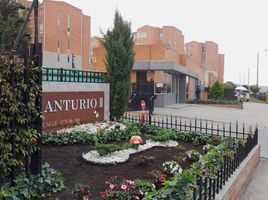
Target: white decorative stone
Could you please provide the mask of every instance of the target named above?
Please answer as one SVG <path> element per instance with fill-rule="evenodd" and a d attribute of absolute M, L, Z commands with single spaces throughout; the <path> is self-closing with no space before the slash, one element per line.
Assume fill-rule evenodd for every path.
<path fill-rule="evenodd" d="M 118 151 L 116 151 L 110 154 L 104 156 L 100 156 L 100 154 L 95 150 L 93 150 L 85 154 L 82 154 L 82 157 L 87 161 L 91 163 L 98 164 L 104 164 L 104 165 L 121 163 L 125 162 L 129 159 L 130 155 L 134 154 L 150 149 L 154 147 L 174 147 L 178 146 L 178 143 L 175 141 L 158 142 L 150 140 L 147 140 L 146 143 L 147 144 L 139 145 L 138 149 L 132 149 L 132 148 L 124 150 Z"/>
<path fill-rule="evenodd" d="M 95 122 L 97 123 L 92 123 L 77 125 L 71 128 L 61 129 L 63 130 L 57 131 L 58 134 L 63 133 L 67 133 L 78 132 L 83 131 L 91 133 L 97 133 L 101 131 L 110 131 L 116 128 L 114 127 L 118 125 L 121 127 L 119 128 L 123 130 L 127 127 L 125 125 L 117 122 Z"/>

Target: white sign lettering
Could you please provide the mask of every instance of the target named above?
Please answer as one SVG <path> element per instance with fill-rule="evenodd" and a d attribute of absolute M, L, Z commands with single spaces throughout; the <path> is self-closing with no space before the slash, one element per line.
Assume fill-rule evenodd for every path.
<path fill-rule="evenodd" d="M 72 110 L 74 111 L 79 110 L 93 109 L 97 108 L 98 105 L 98 100 L 95 98 L 91 98 L 93 99 L 81 99 L 63 100 L 59 100 L 47 101 L 46 106 L 44 111 L 45 113 L 50 112 L 58 112 Z M 100 108 L 103 107 L 102 103 L 99 104 Z M 100 102 L 104 101 L 102 100 L 104 99 L 100 100 L 99 101 Z"/>

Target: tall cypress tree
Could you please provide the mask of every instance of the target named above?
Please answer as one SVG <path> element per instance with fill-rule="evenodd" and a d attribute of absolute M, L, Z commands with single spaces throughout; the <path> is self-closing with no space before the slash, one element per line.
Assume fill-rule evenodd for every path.
<path fill-rule="evenodd" d="M 110 84 L 110 114 L 112 118 L 114 117 L 118 118 L 123 115 L 124 111 L 127 109 L 129 94 L 130 96 L 131 82 L 131 73 L 134 61 L 135 54 L 133 48 L 134 44 L 133 37 L 131 33 L 131 24 L 123 19 L 119 12 L 116 10 L 115 14 L 114 23 L 114 27 L 108 30 L 104 36 L 103 45 L 107 51 L 106 58 L 107 79 Z"/>

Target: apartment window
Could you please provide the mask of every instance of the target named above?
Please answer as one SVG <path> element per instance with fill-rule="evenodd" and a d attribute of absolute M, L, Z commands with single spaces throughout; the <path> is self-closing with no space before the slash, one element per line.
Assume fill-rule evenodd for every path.
<path fill-rule="evenodd" d="M 67 61 L 69 64 L 70 60 L 70 41 L 68 40 L 67 55 L 68 53 L 67 57 Z"/>
<path fill-rule="evenodd" d="M 57 61 L 60 62 L 60 52 L 57 52 Z"/>
<path fill-rule="evenodd" d="M 170 83 L 155 83 L 155 93 L 160 94 L 171 93 L 172 91 L 172 87 Z"/>
<path fill-rule="evenodd" d="M 147 33 L 145 32 L 140 32 L 142 33 L 137 33 L 137 38 L 146 38 L 147 37 Z"/>
<path fill-rule="evenodd" d="M 70 61 L 70 56 L 68 52 L 67 59 L 68 64 Z"/>
<path fill-rule="evenodd" d="M 173 39 L 173 43 L 175 47 L 177 43 L 176 41 L 176 37 L 174 35 Z"/>
<path fill-rule="evenodd" d="M 95 41 L 91 41 L 91 46 L 92 48 L 96 47 L 96 42 Z"/>
<path fill-rule="evenodd" d="M 159 38 L 162 42 L 164 35 L 164 33 L 162 32 L 160 32 L 159 37 Z"/>
<path fill-rule="evenodd" d="M 68 15 L 68 25 L 67 30 L 69 36 L 70 33 L 70 15 Z"/>
<path fill-rule="evenodd" d="M 40 28 L 38 29 L 40 29 L 40 33 L 43 33 L 43 24 L 40 24 Z"/>
<path fill-rule="evenodd" d="M 172 93 L 172 76 L 168 74 L 163 74 L 163 76 L 162 74 L 158 80 L 158 82 L 155 82 L 155 93 L 159 94 Z"/>
<path fill-rule="evenodd" d="M 60 42 L 61 41 L 57 40 L 57 61 L 60 62 Z"/>
<path fill-rule="evenodd" d="M 61 14 L 57 13 L 57 26 L 60 26 L 60 15 Z"/>

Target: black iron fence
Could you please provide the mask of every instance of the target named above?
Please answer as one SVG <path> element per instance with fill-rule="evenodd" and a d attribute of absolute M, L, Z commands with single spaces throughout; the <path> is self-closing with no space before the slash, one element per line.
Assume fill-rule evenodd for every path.
<path fill-rule="evenodd" d="M 58 68 L 43 68 L 43 72 L 42 79 L 43 81 L 66 82 L 72 82 L 91 83 L 105 83 L 107 82 L 105 78 L 106 74 L 107 73 L 90 71 L 82 70 L 77 70 Z"/>
<path fill-rule="evenodd" d="M 215 135 L 220 135 L 224 137 L 233 137 L 239 139 L 246 139 L 250 135 L 254 134 L 252 128 L 253 127 L 246 127 L 245 123 L 241 124 L 237 121 L 234 123 L 217 122 L 206 120 L 199 119 L 183 118 L 179 116 L 167 115 L 149 115 L 149 112 L 146 112 L 143 117 L 141 112 L 126 112 L 122 118 L 122 119 L 130 121 L 136 123 L 143 123 L 155 126 L 161 128 L 169 128 L 174 129 L 177 131 L 187 131 Z"/>
<path fill-rule="evenodd" d="M 247 137 L 245 145 L 238 148 L 236 153 L 233 158 L 232 158 L 225 156 L 223 161 L 222 164 L 219 169 L 216 170 L 213 178 L 211 177 L 199 177 L 197 181 L 197 185 L 198 187 L 193 189 L 192 195 L 192 199 L 195 200 L 210 200 L 215 199 L 215 197 L 227 182 L 232 175 L 239 166 L 244 159 L 246 158 L 253 148 L 257 145 L 258 141 L 258 129 L 256 129 L 253 135 L 251 135 Z"/>
<path fill-rule="evenodd" d="M 140 115 L 134 115 L 130 113 L 125 113 L 121 120 L 127 120 L 134 123 L 143 123 L 147 124 L 154 125 L 160 128 L 170 128 L 174 129 L 178 131 L 192 131 L 200 133 L 215 135 L 221 135 L 225 137 L 233 137 L 237 139 L 243 139 L 246 141 L 244 145 L 240 145 L 237 150 L 235 154 L 232 158 L 225 156 L 220 167 L 215 170 L 214 176 L 207 177 L 205 176 L 201 176 L 196 180 L 197 186 L 190 193 L 190 200 L 214 200 L 216 196 L 226 183 L 241 163 L 248 155 L 251 151 L 258 143 L 258 127 L 255 128 L 254 132 L 250 129 L 246 133 L 245 128 L 245 123 L 240 128 L 238 122 L 232 124 L 231 122 L 228 127 L 224 122 L 221 127 L 218 123 L 218 125 L 214 127 L 213 122 L 205 120 L 205 121 L 200 120 L 196 119 L 195 120 L 187 119 L 183 120 L 179 117 L 171 116 L 151 116 L 151 120 L 149 120 L 148 115 L 144 117 Z"/>

